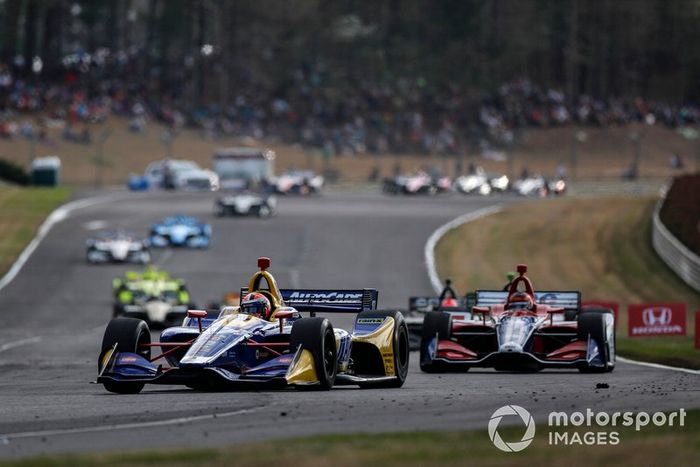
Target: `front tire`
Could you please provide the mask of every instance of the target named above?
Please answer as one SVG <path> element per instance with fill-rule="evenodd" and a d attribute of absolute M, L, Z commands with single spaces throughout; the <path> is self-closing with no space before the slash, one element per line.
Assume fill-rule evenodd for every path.
<path fill-rule="evenodd" d="M 367 318 L 391 318 L 395 321 L 393 335 L 393 352 L 395 375 L 396 377 L 393 381 L 361 383 L 359 387 L 368 388 L 401 388 L 405 382 L 408 373 L 410 349 L 408 328 L 402 313 L 398 311 L 366 311 L 358 314 L 356 319 Z"/>
<path fill-rule="evenodd" d="M 309 350 L 313 356 L 317 375 L 319 382 L 319 386 L 309 386 L 308 388 L 313 389 L 328 390 L 332 388 L 335 380 L 337 368 L 337 350 L 334 331 L 332 326 L 326 318 L 317 317 L 303 318 L 293 323 L 290 339 L 290 347 L 294 352 L 300 345 L 304 349 Z"/>
<path fill-rule="evenodd" d="M 451 339 L 452 319 L 451 313 L 433 311 L 426 314 L 424 319 L 420 351 L 420 367 L 423 372 L 432 373 L 442 371 L 442 366 L 439 362 L 435 362 L 431 359 L 428 351 L 428 347 L 431 341 L 437 336 L 438 340 Z"/>
<path fill-rule="evenodd" d="M 585 373 L 599 373 L 610 372 L 614 370 L 614 361 L 611 363 L 611 354 L 614 355 L 615 347 L 615 337 L 613 332 L 612 341 L 609 339 L 606 330 L 606 315 L 612 315 L 612 311 L 608 309 L 591 308 L 582 310 L 577 317 L 578 326 L 578 339 L 587 341 L 589 336 L 595 341 L 598 347 L 603 363 L 603 367 L 596 367 L 587 365 L 579 368 L 580 372 Z"/>
<path fill-rule="evenodd" d="M 108 351 L 112 349 L 117 343 L 117 352 L 129 352 L 137 354 L 149 360 L 152 353 L 150 347 L 140 347 L 144 344 L 151 344 L 150 332 L 147 323 L 141 320 L 132 318 L 115 318 L 109 322 L 104 334 L 102 344 L 102 348 L 98 360 L 98 371 L 102 372 L 102 367 L 106 362 L 103 361 Z M 145 384 L 141 382 L 117 381 L 105 381 L 104 386 L 107 391 L 120 394 L 135 394 L 140 392 L 143 388 Z"/>
<path fill-rule="evenodd" d="M 259 218 L 267 218 L 271 216 L 272 215 L 272 211 L 270 207 L 266 204 L 263 204 L 259 206 L 257 214 Z"/>

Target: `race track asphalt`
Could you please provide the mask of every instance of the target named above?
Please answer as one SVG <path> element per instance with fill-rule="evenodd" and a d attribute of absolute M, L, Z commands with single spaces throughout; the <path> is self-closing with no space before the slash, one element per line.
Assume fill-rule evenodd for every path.
<path fill-rule="evenodd" d="M 415 352 L 404 388 L 376 390 L 342 387 L 323 393 L 288 390 L 202 393 L 176 387 L 152 386 L 137 395 L 121 396 L 108 393 L 100 386 L 88 384 L 96 377 L 96 360 L 104 328 L 111 314 L 111 280 L 129 266 L 88 266 L 84 260 L 84 241 L 95 226 L 124 227 L 145 234 L 149 225 L 165 215 L 179 213 L 196 215 L 213 223 L 213 244 L 208 251 L 166 250 L 155 252 L 153 261 L 188 281 L 195 302 L 205 303 L 246 283 L 260 255 L 271 256 L 273 273 L 281 287 L 334 288 L 378 287 L 381 308 L 405 307 L 408 295 L 432 293 L 423 261 L 423 244 L 434 229 L 454 217 L 492 204 L 510 202 L 507 198 L 471 198 L 458 196 L 427 198 L 393 198 L 374 193 L 337 192 L 310 199 L 286 198 L 280 201 L 279 214 L 272 219 L 232 218 L 218 219 L 213 216 L 213 194 L 168 194 L 138 195 L 81 209 L 53 228 L 14 281 L 0 292 L 0 457 L 17 457 L 61 452 L 112 451 L 190 446 L 211 446 L 311 434 L 446 429 L 485 429 L 492 412 L 504 404 L 520 404 L 541 420 L 553 410 L 674 410 L 700 406 L 700 376 L 621 363 L 611 375 L 584 375 L 574 371 L 546 371 L 534 374 L 515 374 L 486 371 L 430 376 L 419 371 Z M 351 329 L 351 317 L 333 317 L 334 326 Z M 600 382 L 609 383 L 609 389 L 595 389 Z"/>

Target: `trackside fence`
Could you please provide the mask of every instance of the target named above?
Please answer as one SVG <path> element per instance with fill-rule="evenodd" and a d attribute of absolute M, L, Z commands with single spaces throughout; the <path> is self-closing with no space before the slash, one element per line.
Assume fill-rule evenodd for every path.
<path fill-rule="evenodd" d="M 691 251 L 684 245 L 668 230 L 660 219 L 659 213 L 664 200 L 662 198 L 657 204 L 653 214 L 652 237 L 652 244 L 655 251 L 666 264 L 685 282 L 700 293 L 700 257 Z"/>

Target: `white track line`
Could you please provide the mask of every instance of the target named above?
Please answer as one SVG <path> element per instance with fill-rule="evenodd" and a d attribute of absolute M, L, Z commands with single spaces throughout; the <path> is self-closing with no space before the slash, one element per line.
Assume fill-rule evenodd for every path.
<path fill-rule="evenodd" d="M 24 265 L 38 246 L 54 225 L 67 218 L 72 211 L 80 209 L 97 204 L 113 201 L 126 197 L 125 192 L 112 195 L 83 199 L 70 202 L 59 207 L 52 212 L 41 225 L 36 235 L 29 244 L 21 253 L 10 269 L 0 280 L 0 290 L 7 286 L 18 274 Z"/>
<path fill-rule="evenodd" d="M 500 212 L 502 208 L 497 205 L 481 209 L 458 217 L 442 225 L 431 234 L 424 247 L 425 264 L 432 287 L 437 295 L 442 291 L 443 284 L 436 270 L 434 251 L 435 247 L 440 239 L 449 231 L 462 225 L 475 220 Z M 665 370 L 681 372 L 696 375 L 700 375 L 700 370 L 695 370 L 686 368 L 669 366 L 653 363 L 638 361 L 618 356 L 617 360 L 625 363 Z"/>
<path fill-rule="evenodd" d="M 6 343 L 0 346 L 0 353 L 20 346 L 38 342 L 42 340 L 42 338 L 38 336 L 27 338 L 12 342 Z"/>
<path fill-rule="evenodd" d="M 139 422 L 75 428 L 20 432 L 16 433 L 0 434 L 0 443 L 6 444 L 10 441 L 14 439 L 61 435 L 100 432 L 117 430 L 147 428 L 195 422 L 205 420 L 223 418 L 241 415 L 254 412 L 263 406 L 246 409 L 240 409 L 235 411 L 169 419 L 144 422 Z"/>
<path fill-rule="evenodd" d="M 476 211 L 462 215 L 452 220 L 441 226 L 432 233 L 425 244 L 424 251 L 424 258 L 431 285 L 436 293 L 439 294 L 443 287 L 443 283 L 438 276 L 435 263 L 434 250 L 437 243 L 444 234 L 451 230 L 464 224 L 499 212 L 502 208 L 497 205 L 480 209 Z"/>

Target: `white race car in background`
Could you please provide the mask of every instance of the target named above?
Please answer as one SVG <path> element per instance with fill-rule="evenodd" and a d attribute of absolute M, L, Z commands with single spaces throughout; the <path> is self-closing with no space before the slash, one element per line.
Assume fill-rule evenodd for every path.
<path fill-rule="evenodd" d="M 503 192 L 507 190 L 509 185 L 509 180 L 507 176 L 503 174 L 489 174 L 480 167 L 477 167 L 474 173 L 458 177 L 454 182 L 454 189 L 458 192 L 465 194 L 471 194 L 488 195 L 495 191 Z"/>
<path fill-rule="evenodd" d="M 244 216 L 249 215 L 257 216 L 261 218 L 265 218 L 274 214 L 277 204 L 277 200 L 275 196 L 271 194 L 245 190 L 238 192 L 232 192 L 224 195 L 217 199 L 215 205 L 215 212 L 216 216 L 236 215 Z"/>
<path fill-rule="evenodd" d="M 219 189 L 219 176 L 211 170 L 202 169 L 195 161 L 174 159 L 156 160 L 148 165 L 143 176 L 133 175 L 129 178 L 128 185 L 131 191 L 141 191 L 156 188 L 183 190 L 214 191 Z"/>
<path fill-rule="evenodd" d="M 143 264 L 150 262 L 151 257 L 148 246 L 147 241 L 140 239 L 129 233 L 122 231 L 113 231 L 100 233 L 94 238 L 88 239 L 86 243 L 86 258 L 88 262 L 92 264 L 112 262 L 117 263 L 129 262 Z"/>
<path fill-rule="evenodd" d="M 323 176 L 319 175 L 312 171 L 308 170 L 290 170 L 272 180 L 271 183 L 277 193 L 286 194 L 312 194 L 320 192 L 324 184 L 324 180 Z"/>
<path fill-rule="evenodd" d="M 384 179 L 382 189 L 385 193 L 394 195 L 401 194 L 426 194 L 430 195 L 440 193 L 445 193 L 451 191 L 452 186 L 452 182 L 449 177 L 443 176 L 437 173 L 430 175 L 426 171 L 420 170 L 413 174 L 409 175 L 398 175 L 392 178 L 388 178 Z"/>
<path fill-rule="evenodd" d="M 196 169 L 180 170 L 175 173 L 173 179 L 173 185 L 175 189 L 189 191 L 215 191 L 219 189 L 219 177 L 214 171 L 198 168 Z"/>
<path fill-rule="evenodd" d="M 521 178 L 513 183 L 513 190 L 518 194 L 522 196 L 538 196 L 545 197 L 550 195 L 559 196 L 565 194 L 567 188 L 565 180 L 560 178 L 550 180 L 541 175 L 533 175 L 526 178 Z"/>

